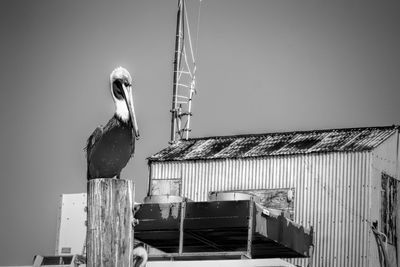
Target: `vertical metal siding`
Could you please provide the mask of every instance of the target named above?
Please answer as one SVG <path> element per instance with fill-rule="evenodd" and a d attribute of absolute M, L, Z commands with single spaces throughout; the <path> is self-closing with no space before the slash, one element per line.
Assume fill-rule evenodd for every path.
<path fill-rule="evenodd" d="M 314 226 L 314 247 L 313 266 L 367 266 L 369 221 L 369 182 L 370 154 L 365 152 L 330 153 L 312 154 L 258 158 L 187 161 L 179 162 L 155 162 L 151 164 L 153 179 L 182 178 L 182 195 L 196 201 L 207 201 L 208 192 L 213 191 L 255 189 L 295 188 L 294 213 L 294 220 L 306 227 Z M 303 266 L 307 265 L 308 259 L 290 259 L 291 263 Z"/>

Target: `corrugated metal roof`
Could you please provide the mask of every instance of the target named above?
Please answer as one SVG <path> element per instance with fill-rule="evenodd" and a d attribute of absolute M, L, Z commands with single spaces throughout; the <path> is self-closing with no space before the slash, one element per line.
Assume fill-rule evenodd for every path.
<path fill-rule="evenodd" d="M 326 152 L 345 152 L 368 151 L 376 147 L 394 133 L 398 130 L 399 126 L 387 126 L 383 127 L 353 128 L 288 132 L 259 134 L 228 136 L 219 136 L 199 138 L 195 138 L 187 140 L 183 140 L 173 144 L 148 158 L 151 161 L 175 161 L 209 159 L 238 158 L 272 156 Z"/>

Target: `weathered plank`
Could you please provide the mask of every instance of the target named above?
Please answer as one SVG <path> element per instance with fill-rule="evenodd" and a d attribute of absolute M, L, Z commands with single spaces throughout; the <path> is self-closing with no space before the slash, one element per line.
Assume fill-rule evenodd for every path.
<path fill-rule="evenodd" d="M 117 179 L 108 179 L 102 178 L 88 181 L 87 186 L 88 193 L 87 196 L 88 212 L 87 243 L 87 267 L 111 267 L 115 266 L 122 267 L 129 267 L 133 266 L 133 256 L 132 252 L 134 243 L 133 240 L 133 229 L 132 224 L 133 220 L 134 188 L 133 182 L 129 180 Z"/>

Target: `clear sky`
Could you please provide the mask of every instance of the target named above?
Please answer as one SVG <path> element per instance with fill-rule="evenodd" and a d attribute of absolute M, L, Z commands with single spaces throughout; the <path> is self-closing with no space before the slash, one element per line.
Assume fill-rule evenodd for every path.
<path fill-rule="evenodd" d="M 0 4 L 0 102 L 1 146 L 0 163 L 1 176 L 0 197 L 0 265 L 31 263 L 34 254 L 54 254 L 59 198 L 60 194 L 86 192 L 86 162 L 83 149 L 87 138 L 98 125 L 106 123 L 114 111 L 108 80 L 110 72 L 118 65 L 126 67 L 134 78 L 134 97 L 141 137 L 137 144 L 135 156 L 121 175 L 136 182 L 137 201 L 141 201 L 147 190 L 147 157 L 167 146 L 169 140 L 174 38 L 177 0 L 108 1 L 104 0 L 42 0 L 38 1 L 2 0 Z M 202 4 L 198 50 L 197 94 L 193 106 L 192 136 L 222 135 L 330 128 L 391 125 L 400 123 L 399 87 L 400 73 L 400 5 L 398 1 L 297 1 L 275 0 L 267 1 L 203 0 Z M 196 27 L 198 0 L 189 0 L 190 16 L 193 20 L 192 29 Z"/>

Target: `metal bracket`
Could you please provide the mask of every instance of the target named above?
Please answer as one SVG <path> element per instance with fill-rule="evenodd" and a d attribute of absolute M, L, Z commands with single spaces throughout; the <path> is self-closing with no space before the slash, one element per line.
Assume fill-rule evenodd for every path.
<path fill-rule="evenodd" d="M 186 203 L 184 200 L 181 204 L 181 212 L 179 234 L 179 254 L 182 254 L 183 252 L 183 244 L 184 226 L 184 222 L 186 210 Z"/>
<path fill-rule="evenodd" d="M 249 210 L 248 229 L 247 246 L 247 250 L 246 257 L 250 259 L 251 259 L 252 249 L 253 230 L 254 222 L 254 200 L 252 197 L 251 200 L 249 203 Z"/>

